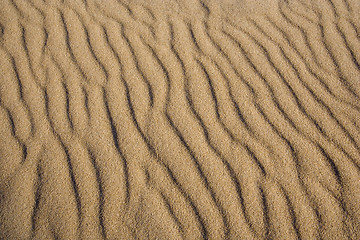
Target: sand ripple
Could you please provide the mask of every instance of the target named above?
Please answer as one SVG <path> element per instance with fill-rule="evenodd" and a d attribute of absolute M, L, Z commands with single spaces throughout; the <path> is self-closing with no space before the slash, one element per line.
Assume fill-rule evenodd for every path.
<path fill-rule="evenodd" d="M 1 0 L 0 8 L 0 239 L 360 239 L 360 2 L 356 0 L 279 0 L 275 1 L 233 0 L 185 0 L 179 1 L 101 0 Z"/>

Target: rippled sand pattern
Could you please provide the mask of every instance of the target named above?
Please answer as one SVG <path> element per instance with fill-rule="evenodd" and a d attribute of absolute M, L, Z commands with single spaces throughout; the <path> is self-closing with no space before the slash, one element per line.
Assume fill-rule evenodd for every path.
<path fill-rule="evenodd" d="M 247 239 L 360 239 L 360 1 L 356 0 L 148 0 L 0 0 L 0 239 Z"/>

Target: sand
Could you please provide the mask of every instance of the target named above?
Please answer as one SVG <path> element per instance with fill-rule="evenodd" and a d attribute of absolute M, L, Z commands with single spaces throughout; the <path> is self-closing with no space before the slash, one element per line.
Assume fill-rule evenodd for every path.
<path fill-rule="evenodd" d="M 126 0 L 0 0 L 0 239 L 277 239 L 360 239 L 360 1 L 355 0 Z"/>

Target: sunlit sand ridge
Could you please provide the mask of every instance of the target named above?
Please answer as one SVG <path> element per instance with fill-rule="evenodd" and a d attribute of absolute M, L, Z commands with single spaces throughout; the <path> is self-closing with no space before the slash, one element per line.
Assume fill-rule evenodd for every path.
<path fill-rule="evenodd" d="M 0 239 L 284 239 L 360 239 L 360 1 L 356 0 L 207 0 L 151 0 L 88 0 L 0 0 Z"/>

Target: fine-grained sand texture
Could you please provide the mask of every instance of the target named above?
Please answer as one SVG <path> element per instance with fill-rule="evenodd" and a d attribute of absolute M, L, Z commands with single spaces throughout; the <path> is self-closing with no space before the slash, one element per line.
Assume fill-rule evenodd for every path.
<path fill-rule="evenodd" d="M 62 0 L 0 0 L 0 239 L 85 239 L 215 239 L 311 239 L 360 239 L 360 0 Z"/>

